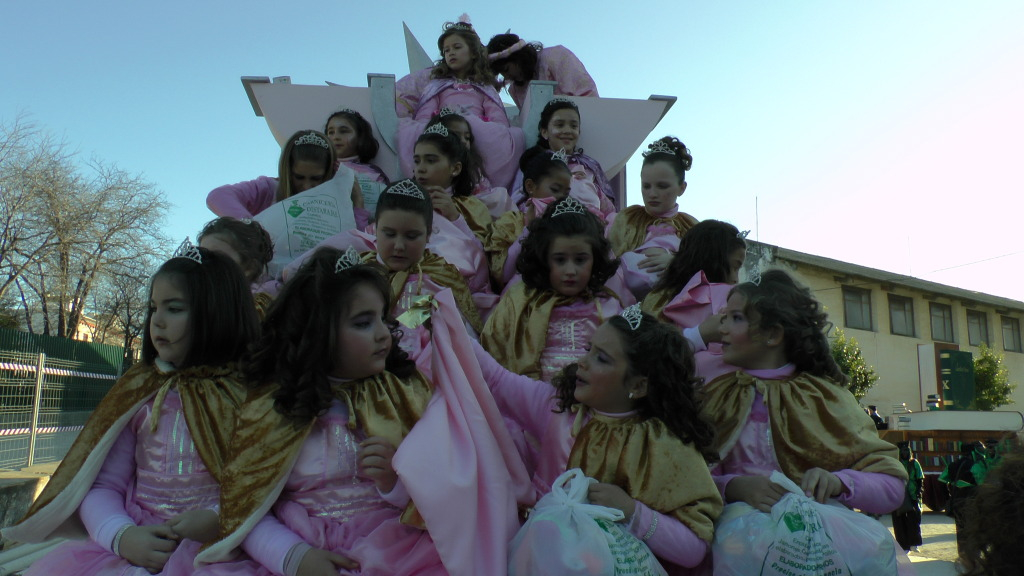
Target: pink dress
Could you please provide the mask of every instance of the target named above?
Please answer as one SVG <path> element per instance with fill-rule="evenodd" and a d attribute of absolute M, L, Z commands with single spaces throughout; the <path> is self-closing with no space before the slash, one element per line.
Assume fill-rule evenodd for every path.
<path fill-rule="evenodd" d="M 719 312 L 724 308 L 733 285 L 724 283 L 709 283 L 703 272 L 698 272 L 688 282 L 665 306 L 659 313 L 681 329 L 684 335 L 693 347 L 697 368 L 697 375 L 703 377 L 704 382 L 709 382 L 720 375 L 738 371 L 738 367 L 726 364 L 721 358 L 722 348 L 720 342 L 705 343 L 700 335 L 699 326 L 706 319 Z"/>
<path fill-rule="evenodd" d="M 572 411 L 556 413 L 557 401 L 552 387 L 548 384 L 515 374 L 503 368 L 480 345 L 475 345 L 474 350 L 485 380 L 490 388 L 499 409 L 505 417 L 511 419 L 530 436 L 540 439 L 541 451 L 533 481 L 538 498 L 548 492 L 555 479 L 565 471 L 575 439 L 574 429 L 581 430 L 594 416 L 590 410 L 578 412 Z M 674 517 L 653 510 L 638 500 L 634 514 L 628 525 L 629 531 L 638 538 L 643 538 L 657 516 L 656 529 L 646 542 L 657 557 L 673 564 L 692 565 L 704 558 L 709 546 L 689 528 Z M 601 414 L 611 418 L 625 418 L 634 414 Z"/>
<path fill-rule="evenodd" d="M 264 517 L 243 541 L 242 548 L 252 559 L 220 564 L 210 564 L 197 571 L 195 575 L 214 576 L 250 574 L 261 576 L 284 574 L 286 561 L 292 548 L 303 543 L 315 548 L 333 551 L 358 561 L 360 570 L 352 572 L 341 569 L 340 574 L 358 574 L 364 576 L 419 575 L 447 575 L 433 542 L 427 532 L 402 524 L 399 519 L 409 498 L 401 482 L 386 497 L 380 494 L 372 481 L 358 476 L 358 443 L 365 438 L 361 431 L 349 429 L 347 408 L 339 401 L 334 399 L 327 414 L 318 418 L 302 447 L 299 456 L 271 513 Z"/>
<path fill-rule="evenodd" d="M 596 160 L 580 151 L 567 156 L 567 164 L 573 177 L 570 183 L 569 195 L 579 201 L 590 211 L 601 218 L 603 223 L 609 224 L 616 211 L 614 201 L 615 195 L 610 183 L 604 173 L 603 169 Z M 526 194 L 523 188 L 523 174 L 518 171 L 512 188 L 513 192 L 511 196 L 514 203 L 521 204 L 527 199 Z"/>
<path fill-rule="evenodd" d="M 473 192 L 473 196 L 481 200 L 487 207 L 492 218 L 496 220 L 509 211 L 518 211 L 506 188 L 502 187 L 492 187 L 489 179 L 483 177 Z"/>
<path fill-rule="evenodd" d="M 522 129 L 510 126 L 502 101 L 493 87 L 446 78 L 430 80 L 420 94 L 407 94 L 403 100 L 416 108 L 412 118 L 400 118 L 397 137 L 399 160 L 403 175 L 413 175 L 413 154 L 416 140 L 422 133 L 429 119 L 444 107 L 451 107 L 465 118 L 473 132 L 474 142 L 484 162 L 483 170 L 491 182 L 498 187 L 509 188 L 518 169 L 518 161 L 525 147 Z"/>
<path fill-rule="evenodd" d="M 146 403 L 132 418 L 113 445 L 90 491 L 80 505 L 79 514 L 90 535 L 90 540 L 67 541 L 32 566 L 25 575 L 146 576 L 149 572 L 113 554 L 110 546 L 120 528 L 129 523 L 144 526 L 160 524 L 184 512 L 202 509 L 217 509 L 220 488 L 197 453 L 183 415 L 181 400 L 176 390 L 171 388 L 160 406 L 156 432 L 151 432 L 153 399 Z M 201 543 L 183 539 L 160 573 L 165 575 L 192 574 L 194 561 Z"/>
<path fill-rule="evenodd" d="M 535 74 L 537 80 L 558 82 L 554 91 L 555 95 L 599 97 L 595 82 L 583 64 L 573 52 L 561 45 L 557 45 L 542 49 L 538 54 L 537 67 Z M 528 82 L 520 86 L 513 83 L 508 86 L 508 92 L 521 111 L 528 93 Z"/>
<path fill-rule="evenodd" d="M 567 306 L 560 306 L 553 309 L 548 323 L 546 345 L 540 356 L 542 380 L 549 382 L 566 366 L 575 362 L 586 353 L 586 348 L 594 332 L 604 320 L 621 312 L 622 306 L 615 297 L 602 297 L 591 301 L 578 300 Z"/>

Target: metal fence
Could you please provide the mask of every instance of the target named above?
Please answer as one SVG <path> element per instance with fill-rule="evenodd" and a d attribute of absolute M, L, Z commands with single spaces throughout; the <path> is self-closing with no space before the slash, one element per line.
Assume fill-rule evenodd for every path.
<path fill-rule="evenodd" d="M 94 409 L 122 372 L 123 349 L 119 347 L 31 334 L 17 331 L 0 329 L 0 469 L 18 469 L 32 465 L 58 461 L 62 459 Z"/>

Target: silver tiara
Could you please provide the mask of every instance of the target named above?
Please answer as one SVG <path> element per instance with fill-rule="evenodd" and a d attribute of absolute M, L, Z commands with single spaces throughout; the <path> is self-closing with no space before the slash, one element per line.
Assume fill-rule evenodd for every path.
<path fill-rule="evenodd" d="M 294 145 L 298 146 L 301 145 L 315 145 L 328 149 L 331 147 L 327 140 L 314 133 L 306 133 L 295 140 Z"/>
<path fill-rule="evenodd" d="M 442 107 L 438 113 L 438 117 L 441 118 L 451 115 L 456 115 L 459 113 L 454 109 L 450 107 L 446 106 Z"/>
<path fill-rule="evenodd" d="M 435 133 L 447 138 L 450 134 L 448 130 L 442 123 L 438 122 L 428 127 L 423 131 L 423 135 Z"/>
<path fill-rule="evenodd" d="M 190 239 L 187 237 L 175 251 L 172 256 L 172 258 L 186 258 L 195 262 L 198 264 L 202 264 L 202 256 L 197 246 L 191 243 Z"/>
<path fill-rule="evenodd" d="M 631 331 L 636 331 L 642 323 L 642 314 L 641 305 L 637 303 L 626 308 L 620 315 L 629 324 Z"/>
<path fill-rule="evenodd" d="M 358 265 L 362 263 L 360 255 L 353 247 L 349 246 L 347 250 L 336 260 L 335 271 L 336 274 Z"/>
<path fill-rule="evenodd" d="M 569 164 L 568 163 L 567 153 L 563 147 L 556 152 L 552 153 L 552 159 L 560 161 L 565 164 Z"/>
<path fill-rule="evenodd" d="M 557 204 L 551 218 L 566 214 L 586 214 L 586 209 L 580 202 L 570 196 L 569 195 Z"/>
<path fill-rule="evenodd" d="M 658 140 L 648 146 L 648 150 L 642 154 L 645 157 L 652 154 L 662 153 L 676 156 L 676 150 L 666 143 L 661 140 Z"/>
<path fill-rule="evenodd" d="M 251 225 L 253 222 L 254 221 L 250 218 L 243 218 L 242 217 L 241 222 L 246 225 Z"/>
<path fill-rule="evenodd" d="M 393 194 L 397 194 L 409 196 L 420 200 L 424 200 L 425 196 L 421 188 L 411 179 L 405 179 L 391 186 L 385 190 L 386 193 Z"/>
<path fill-rule="evenodd" d="M 564 96 L 556 96 L 549 100 L 546 106 L 550 106 L 557 103 L 566 103 L 570 104 L 573 108 L 577 108 L 577 104 L 569 98 Z"/>
<path fill-rule="evenodd" d="M 748 236 L 750 232 L 750 230 L 745 230 L 737 233 L 737 238 L 743 239 L 745 240 Z"/>
<path fill-rule="evenodd" d="M 353 109 L 349 108 L 342 108 L 335 113 L 337 114 L 341 114 L 341 113 L 359 116 L 361 116 L 361 114 L 357 111 Z"/>

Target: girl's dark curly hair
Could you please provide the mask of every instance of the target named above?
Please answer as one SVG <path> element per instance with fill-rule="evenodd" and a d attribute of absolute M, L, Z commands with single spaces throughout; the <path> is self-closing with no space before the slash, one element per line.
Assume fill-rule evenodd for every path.
<path fill-rule="evenodd" d="M 450 36 L 457 35 L 468 45 L 473 61 L 469 70 L 464 80 L 492 87 L 496 84 L 496 78 L 491 68 L 487 55 L 487 51 L 478 35 L 471 25 L 459 22 L 449 22 L 444 25 L 442 33 L 439 37 L 437 43 L 438 49 L 441 53 L 441 58 L 436 62 L 431 74 L 431 78 L 455 78 L 454 74 L 445 61 L 443 50 L 444 41 Z"/>
<path fill-rule="evenodd" d="M 580 118 L 580 124 L 582 124 L 582 119 L 580 115 L 578 106 L 574 102 L 563 97 L 558 97 L 548 102 L 543 109 L 541 115 L 538 125 L 538 140 L 535 146 L 545 149 L 550 149 L 550 143 L 541 135 L 541 131 L 545 130 L 549 124 L 555 112 L 564 109 L 570 109 L 575 111 Z M 577 146 L 577 152 L 583 150 Z"/>
<path fill-rule="evenodd" d="M 655 290 L 665 290 L 677 294 L 697 272 L 703 271 L 710 283 L 725 283 L 731 274 L 730 254 L 737 249 L 746 249 L 746 244 L 736 227 L 728 223 L 715 220 L 704 220 L 697 224 L 683 235 L 678 250 L 667 268 L 653 288 Z"/>
<path fill-rule="evenodd" d="M 647 378 L 647 395 L 635 401 L 635 406 L 642 418 L 659 418 L 670 431 L 684 442 L 691 443 L 709 462 L 718 459 L 711 447 L 714 431 L 711 425 L 700 417 L 701 406 L 695 390 L 703 381 L 696 374 L 696 367 L 692 349 L 677 327 L 660 321 L 644 312 L 637 330 L 632 330 L 628 322 L 620 316 L 614 316 L 607 321 L 619 334 L 628 362 L 626 378 L 639 375 Z M 578 363 L 573 363 L 562 370 L 552 381 L 558 400 L 557 412 L 564 412 L 578 402 L 574 395 Z"/>
<path fill-rule="evenodd" d="M 451 112 L 442 116 L 436 113 L 428 122 L 426 128 L 439 123 L 442 124 L 450 131 L 454 130 L 453 125 L 458 122 L 463 122 L 467 128 L 469 133 L 469 144 L 463 146 L 466 150 L 466 161 L 463 167 L 463 171 L 468 171 L 473 174 L 476 174 L 476 183 L 482 181 L 486 176 L 483 160 L 476 146 L 473 145 L 475 138 L 472 131 L 472 127 L 466 119 L 458 113 Z"/>
<path fill-rule="evenodd" d="M 452 163 L 460 162 L 462 166 L 461 172 L 452 179 L 452 186 L 453 196 L 471 196 L 479 182 L 481 170 L 474 170 L 469 157 L 469 153 L 459 137 L 452 133 L 446 133 L 431 132 L 421 134 L 417 139 L 416 144 L 425 143 L 433 144 L 438 150 L 443 155 Z"/>
<path fill-rule="evenodd" d="M 183 361 L 176 368 L 199 366 L 218 366 L 237 361 L 242 357 L 248 347 L 259 336 L 259 321 L 249 283 L 240 267 L 229 256 L 196 246 L 202 262 L 183 257 L 174 257 L 164 263 L 152 277 L 148 295 L 152 299 L 153 283 L 159 278 L 167 278 L 183 293 L 189 313 L 189 327 L 190 347 Z M 142 349 L 142 362 L 152 365 L 159 355 L 151 338 L 151 322 L 154 309 L 150 306 L 144 322 Z"/>
<path fill-rule="evenodd" d="M 688 148 L 679 139 L 672 136 L 666 136 L 656 141 L 648 146 L 649 150 L 643 153 L 643 166 L 647 166 L 656 162 L 661 161 L 669 163 L 676 175 L 680 184 L 685 181 L 685 172 L 691 168 L 693 159 Z M 660 142 L 671 148 L 674 152 L 655 152 L 651 150 L 656 142 Z"/>
<path fill-rule="evenodd" d="M 267 267 L 273 258 L 274 248 L 272 240 L 269 234 L 259 222 L 250 219 L 242 220 L 229 217 L 220 217 L 207 223 L 197 237 L 199 243 L 208 236 L 215 235 L 228 244 L 238 253 L 242 260 L 242 269 L 247 279 L 250 283 L 254 282 L 267 272 Z"/>
<path fill-rule="evenodd" d="M 372 264 L 360 264 L 335 273 L 336 262 L 343 252 L 334 248 L 322 247 L 315 252 L 286 284 L 267 312 L 263 327 L 263 335 L 251 349 L 243 368 L 252 385 L 275 383 L 279 387 L 275 394 L 275 403 L 278 411 L 302 423 L 325 413 L 333 398 L 328 378 L 334 366 L 339 324 L 348 308 L 351 295 L 356 286 L 368 284 L 378 291 L 384 299 L 382 314 L 389 315 L 391 308 L 390 284 L 379 267 Z M 398 346 L 401 335 L 396 323 L 389 318 L 392 336 L 392 349 L 386 361 L 387 370 L 400 377 L 408 377 L 416 367 Z"/>
<path fill-rule="evenodd" d="M 620 260 L 612 257 L 610 243 L 604 235 L 601 222 L 595 215 L 586 210 L 582 213 L 565 213 L 554 216 L 556 210 L 571 198 L 550 204 L 541 218 L 536 218 L 529 224 L 527 237 L 522 240 L 522 250 L 516 262 L 516 268 L 526 285 L 537 290 L 551 290 L 550 267 L 548 263 L 548 255 L 552 244 L 557 237 L 584 236 L 592 249 L 593 263 L 587 289 L 592 293 L 603 291 L 605 282 L 615 273 L 620 264 Z"/>
<path fill-rule="evenodd" d="M 372 127 L 369 123 L 359 112 L 349 109 L 345 109 L 332 113 L 325 122 L 324 132 L 325 134 L 331 121 L 338 116 L 348 121 L 353 127 L 356 133 L 356 153 L 360 162 L 367 163 L 377 156 L 379 149 L 379 143 L 373 135 Z"/>
<path fill-rule="evenodd" d="M 504 75 L 508 64 L 513 63 L 517 64 L 519 69 L 525 76 L 525 80 L 513 80 L 516 85 L 523 86 L 536 78 L 539 53 L 543 48 L 542 44 L 536 42 L 526 43 L 522 48 L 521 48 L 503 58 L 496 59 L 490 62 L 491 69 L 495 75 L 500 74 Z M 521 39 L 518 35 L 510 33 L 494 35 L 486 46 L 488 54 L 496 54 L 516 44 Z"/>
<path fill-rule="evenodd" d="M 796 366 L 796 372 L 804 372 L 831 379 L 838 384 L 845 387 L 850 379 L 841 371 L 833 357 L 827 335 L 832 326 L 818 301 L 814 299 L 809 289 L 798 284 L 784 271 L 775 269 L 764 272 L 758 284 L 748 282 L 737 285 L 730 291 L 730 295 L 740 293 L 746 300 L 744 312 L 749 316 L 753 310 L 760 318 L 751 321 L 751 330 L 778 327 L 784 331 L 785 359 Z"/>
<path fill-rule="evenodd" d="M 1007 455 L 990 471 L 973 498 L 966 503 L 965 518 L 966 541 L 962 556 L 967 559 L 967 576 L 1007 576 L 1019 574 L 1024 564 L 1024 547 L 1020 547 L 1019 529 L 1024 523 L 1024 453 L 1018 451 Z"/>

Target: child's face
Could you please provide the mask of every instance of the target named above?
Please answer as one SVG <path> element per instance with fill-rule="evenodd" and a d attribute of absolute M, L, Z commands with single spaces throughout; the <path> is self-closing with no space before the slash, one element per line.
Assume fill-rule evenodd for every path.
<path fill-rule="evenodd" d="M 179 279 L 171 275 L 163 274 L 154 277 L 150 299 L 150 338 L 159 358 L 163 361 L 178 367 L 185 361 L 191 345 L 191 312 L 184 289 Z"/>
<path fill-rule="evenodd" d="M 223 234 L 208 234 L 202 237 L 199 242 L 199 246 L 226 256 L 235 262 L 251 282 L 255 279 L 249 277 L 250 271 L 246 266 L 241 256 L 238 252 L 227 240 Z"/>
<path fill-rule="evenodd" d="M 541 136 L 548 141 L 550 149 L 555 151 L 563 149 L 570 153 L 574 151 L 580 135 L 580 118 L 578 113 L 570 108 L 563 108 L 554 112 L 546 127 L 541 130 Z"/>
<path fill-rule="evenodd" d="M 455 120 L 447 122 L 446 127 L 451 133 L 457 136 L 468 151 L 472 149 L 472 132 L 468 123 L 463 120 Z"/>
<path fill-rule="evenodd" d="M 593 253 L 592 248 L 586 237 L 582 235 L 560 236 L 554 239 L 549 247 L 547 258 L 549 270 L 549 280 L 553 290 L 565 296 L 575 297 L 586 291 L 589 283 L 593 265 Z"/>
<path fill-rule="evenodd" d="M 335 116 L 328 122 L 326 134 L 335 148 L 336 154 L 338 158 L 345 158 L 352 157 L 357 155 L 358 134 L 352 123 L 346 118 L 342 116 Z"/>
<path fill-rule="evenodd" d="M 421 187 L 438 186 L 442 188 L 450 187 L 454 178 L 461 170 L 461 163 L 451 161 L 433 142 L 420 142 L 415 145 L 413 159 L 415 167 L 415 180 Z"/>
<path fill-rule="evenodd" d="M 381 373 L 385 369 L 387 357 L 391 349 L 392 338 L 390 330 L 384 321 L 385 303 L 383 296 L 371 285 L 366 283 L 355 286 L 349 296 L 349 306 L 342 314 L 338 324 L 331 376 L 348 379 L 364 378 Z"/>
<path fill-rule="evenodd" d="M 327 167 L 315 162 L 307 160 L 296 160 L 292 162 L 291 171 L 291 177 L 292 195 L 297 194 L 315 187 L 323 183 L 326 178 L 327 172 Z"/>
<path fill-rule="evenodd" d="M 574 395 L 576 400 L 595 410 L 610 413 L 622 413 L 634 409 L 634 401 L 630 399 L 626 376 L 629 365 L 620 333 L 611 324 L 605 323 L 598 327 L 592 337 L 586 354 L 578 361 L 577 379 Z"/>
<path fill-rule="evenodd" d="M 721 336 L 722 350 L 722 361 L 741 368 L 753 369 L 776 368 L 772 363 L 772 350 L 766 343 L 767 336 L 755 327 L 760 317 L 756 312 L 751 311 L 749 317 L 744 310 L 746 299 L 741 293 L 734 293 L 728 299 L 719 331 Z"/>
<path fill-rule="evenodd" d="M 470 48 L 470 44 L 460 34 L 451 34 L 442 42 L 442 54 L 446 63 L 453 73 L 459 76 L 469 70 L 473 63 L 473 57 Z"/>
<path fill-rule="evenodd" d="M 658 161 L 642 166 L 641 173 L 642 195 L 646 211 L 652 216 L 659 216 L 668 212 L 675 206 L 677 198 L 683 194 L 686 186 L 685 182 L 680 182 L 675 172 L 668 162 Z"/>
<path fill-rule="evenodd" d="M 392 271 L 404 271 L 409 269 L 422 258 L 429 236 L 426 224 L 422 215 L 404 210 L 386 210 L 380 214 L 376 224 L 377 236 L 377 253 L 383 263 Z"/>
<path fill-rule="evenodd" d="M 725 283 L 732 284 L 737 284 L 739 281 L 739 273 L 742 268 L 745 261 L 746 252 L 746 248 L 737 247 L 729 255 L 729 259 L 730 271 Z"/>
<path fill-rule="evenodd" d="M 530 197 L 539 199 L 550 198 L 554 198 L 557 200 L 562 200 L 568 195 L 571 183 L 571 176 L 567 169 L 564 171 L 557 171 L 551 174 L 543 176 L 536 182 L 527 179 L 524 183 L 524 187 Z"/>

